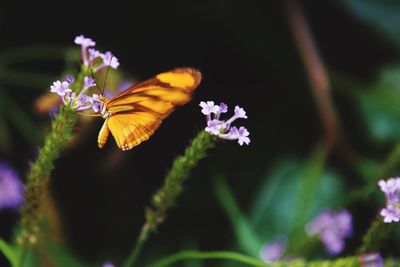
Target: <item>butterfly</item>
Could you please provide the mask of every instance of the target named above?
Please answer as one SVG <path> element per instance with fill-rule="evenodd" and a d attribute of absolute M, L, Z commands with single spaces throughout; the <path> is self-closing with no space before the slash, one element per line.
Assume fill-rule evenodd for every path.
<path fill-rule="evenodd" d="M 105 120 L 98 136 L 98 144 L 99 148 L 103 148 L 107 141 L 110 133 L 112 134 L 118 147 L 123 150 L 129 150 L 146 140 L 156 131 L 164 119 L 178 106 L 184 105 L 191 100 L 192 93 L 198 86 L 201 80 L 201 74 L 198 70 L 191 68 L 179 68 L 159 74 L 152 78 L 132 86 L 111 99 L 106 98 L 104 94 L 100 95 L 99 100 L 101 104 L 100 114 Z"/>

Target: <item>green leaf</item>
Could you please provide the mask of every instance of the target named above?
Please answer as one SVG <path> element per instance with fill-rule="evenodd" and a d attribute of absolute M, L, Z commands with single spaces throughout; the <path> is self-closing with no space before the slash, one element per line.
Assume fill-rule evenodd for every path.
<path fill-rule="evenodd" d="M 381 142 L 388 141 L 400 141 L 400 124 L 398 123 L 400 120 L 400 106 L 398 102 L 400 98 L 400 66 L 395 66 L 384 69 L 380 74 L 376 83 L 372 87 L 357 91 L 357 96 L 360 108 L 367 124 L 369 132 L 373 138 Z"/>
<path fill-rule="evenodd" d="M 10 262 L 12 266 L 17 266 L 18 260 L 19 260 L 18 255 L 19 257 L 19 252 L 18 248 L 10 245 L 2 239 L 0 237 L 0 250 L 9 261 Z"/>
<path fill-rule="evenodd" d="M 293 203 L 295 207 L 293 219 L 292 229 L 294 230 L 299 228 L 303 228 L 306 222 L 311 218 L 312 214 L 312 208 L 316 198 L 325 164 L 326 160 L 326 152 L 322 146 L 317 146 L 309 158 L 304 164 L 301 169 L 299 173 L 299 179 L 295 202 Z"/>
<path fill-rule="evenodd" d="M 225 179 L 221 177 L 216 177 L 214 185 L 214 189 L 216 196 L 229 219 L 233 228 L 235 234 L 240 247 L 248 254 L 258 258 L 260 248 L 263 244 L 263 243 L 258 236 L 254 231 L 246 216 L 242 214 L 228 185 Z"/>
<path fill-rule="evenodd" d="M 275 239 L 277 235 L 287 235 L 289 231 L 289 223 L 292 219 L 294 212 L 294 197 L 298 182 L 297 177 L 300 167 L 299 161 L 294 158 L 284 158 L 273 165 L 272 170 L 266 174 L 261 185 L 259 187 L 259 191 L 255 193 L 255 197 L 253 201 L 252 208 L 249 216 L 252 226 L 256 229 L 258 234 L 263 237 L 264 241 Z"/>

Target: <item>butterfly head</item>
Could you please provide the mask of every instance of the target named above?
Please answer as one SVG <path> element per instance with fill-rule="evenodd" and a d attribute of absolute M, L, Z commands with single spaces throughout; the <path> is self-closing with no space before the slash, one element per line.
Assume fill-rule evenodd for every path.
<path fill-rule="evenodd" d="M 109 101 L 105 96 L 106 95 L 100 94 L 98 98 L 98 102 L 100 103 L 99 111 L 102 117 L 105 119 L 111 116 L 112 115 L 107 109 L 107 105 Z"/>

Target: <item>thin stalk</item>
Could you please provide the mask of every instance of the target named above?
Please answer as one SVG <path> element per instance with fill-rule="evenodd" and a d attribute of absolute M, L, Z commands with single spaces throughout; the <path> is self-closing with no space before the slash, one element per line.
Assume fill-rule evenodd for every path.
<path fill-rule="evenodd" d="M 128 267 L 134 266 L 143 248 L 151 233 L 155 231 L 160 224 L 166 219 L 167 211 L 175 205 L 178 197 L 182 191 L 184 182 L 189 176 L 190 172 L 198 163 L 202 159 L 206 156 L 207 150 L 213 147 L 217 139 L 216 137 L 210 135 L 204 131 L 200 131 L 192 141 L 191 145 L 187 147 L 183 155 L 177 157 L 174 161 L 171 169 L 165 177 L 163 186 L 155 193 L 152 199 L 152 207 L 146 209 L 146 220 L 137 239 L 136 243 L 123 266 Z"/>

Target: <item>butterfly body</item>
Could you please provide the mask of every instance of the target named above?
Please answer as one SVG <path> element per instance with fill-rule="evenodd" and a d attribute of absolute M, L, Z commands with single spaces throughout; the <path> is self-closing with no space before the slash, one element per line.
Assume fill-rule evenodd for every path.
<path fill-rule="evenodd" d="M 195 69 L 189 68 L 178 68 L 158 75 L 148 80 L 135 85 L 131 87 L 109 100 L 105 96 L 101 95 L 99 100 L 102 104 L 100 114 L 105 120 L 98 137 L 98 145 L 101 149 L 105 144 L 108 138 L 110 131 L 113 136 L 119 148 L 123 150 L 129 150 L 149 138 L 161 124 L 162 120 L 166 118 L 176 107 L 187 103 L 191 98 L 192 93 L 197 87 L 201 80 L 201 73 Z"/>

